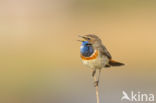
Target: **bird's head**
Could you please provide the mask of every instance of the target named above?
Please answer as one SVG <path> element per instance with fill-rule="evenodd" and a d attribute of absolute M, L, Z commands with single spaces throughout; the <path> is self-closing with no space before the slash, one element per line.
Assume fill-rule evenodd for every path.
<path fill-rule="evenodd" d="M 96 46 L 101 44 L 101 39 L 97 36 L 93 34 L 87 34 L 89 35 L 79 36 L 80 37 L 84 39 L 82 40 L 78 40 L 82 42 L 82 44 L 86 42 L 83 41 L 87 41 L 90 45 Z"/>

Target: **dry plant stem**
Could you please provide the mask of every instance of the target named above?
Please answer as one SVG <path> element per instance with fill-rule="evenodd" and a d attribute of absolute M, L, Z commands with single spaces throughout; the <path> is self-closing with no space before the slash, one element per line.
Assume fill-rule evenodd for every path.
<path fill-rule="evenodd" d="M 95 85 L 96 91 L 96 95 L 97 103 L 100 103 L 99 98 L 99 90 L 98 85 Z M 97 82 L 96 76 L 94 76 L 94 82 Z"/>

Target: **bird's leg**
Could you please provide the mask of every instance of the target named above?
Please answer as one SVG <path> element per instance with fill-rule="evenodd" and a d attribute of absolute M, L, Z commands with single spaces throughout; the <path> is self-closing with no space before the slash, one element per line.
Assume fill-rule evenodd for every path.
<path fill-rule="evenodd" d="M 96 74 L 96 69 L 93 69 L 92 74 L 93 79 L 94 77 L 94 86 L 97 86 L 98 83 L 97 82 L 95 74 Z"/>
<path fill-rule="evenodd" d="M 92 73 L 92 77 L 94 77 L 96 72 L 96 69 L 94 69 Z"/>
<path fill-rule="evenodd" d="M 95 81 L 95 86 L 98 86 L 100 77 L 101 71 L 101 69 L 99 69 L 98 79 Z"/>
<path fill-rule="evenodd" d="M 98 83 L 99 83 L 101 71 L 101 69 L 99 69 L 98 81 Z"/>

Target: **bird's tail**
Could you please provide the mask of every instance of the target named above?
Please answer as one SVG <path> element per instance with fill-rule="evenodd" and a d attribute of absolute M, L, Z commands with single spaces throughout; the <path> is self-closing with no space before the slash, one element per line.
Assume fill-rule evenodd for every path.
<path fill-rule="evenodd" d="M 118 62 L 111 59 L 109 62 L 109 65 L 114 66 L 121 66 L 125 64 Z"/>

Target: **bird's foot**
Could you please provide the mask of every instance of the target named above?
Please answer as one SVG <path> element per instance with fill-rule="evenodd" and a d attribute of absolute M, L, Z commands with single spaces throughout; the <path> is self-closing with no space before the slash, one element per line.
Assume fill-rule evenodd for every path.
<path fill-rule="evenodd" d="M 92 77 L 94 77 L 96 72 L 96 70 L 93 70 L 92 75 Z"/>
<path fill-rule="evenodd" d="M 97 85 L 98 87 L 99 81 L 95 81 L 94 84 L 95 88 Z"/>

